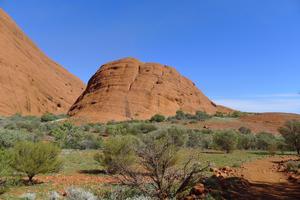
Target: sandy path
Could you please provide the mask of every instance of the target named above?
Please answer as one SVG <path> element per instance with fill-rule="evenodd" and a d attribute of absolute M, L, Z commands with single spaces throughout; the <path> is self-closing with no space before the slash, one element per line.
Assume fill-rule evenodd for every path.
<path fill-rule="evenodd" d="M 236 195 L 234 199 L 241 199 L 245 200 L 249 199 L 278 200 L 289 200 L 300 199 L 300 184 L 295 183 L 291 183 L 287 180 L 287 176 L 282 172 L 278 172 L 276 162 L 289 160 L 298 158 L 294 156 L 276 156 L 274 157 L 269 157 L 264 159 L 252 161 L 241 166 L 241 168 L 239 172 L 241 177 L 249 181 L 250 183 L 249 187 L 243 188 L 238 187 L 231 192 Z"/>
<path fill-rule="evenodd" d="M 242 165 L 240 173 L 241 173 L 242 177 L 243 177 L 249 181 L 255 183 L 255 182 L 260 183 L 271 183 L 269 184 L 276 183 L 287 183 L 288 181 L 286 176 L 284 173 L 278 172 L 277 166 L 277 162 L 284 161 L 291 159 L 292 159 L 296 158 L 291 156 L 285 157 L 279 156 L 277 157 L 271 157 L 259 160 L 256 160 Z"/>

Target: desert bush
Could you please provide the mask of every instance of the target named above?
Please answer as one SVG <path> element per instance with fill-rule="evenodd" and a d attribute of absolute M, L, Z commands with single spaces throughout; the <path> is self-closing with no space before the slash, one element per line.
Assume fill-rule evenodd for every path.
<path fill-rule="evenodd" d="M 114 125 L 110 125 L 106 127 L 106 132 L 110 135 L 114 135 L 112 136 L 119 135 L 125 135 L 130 134 L 135 135 L 144 134 L 157 130 L 157 128 L 154 124 L 148 123 L 129 123 L 125 122 L 127 123 L 122 123 Z"/>
<path fill-rule="evenodd" d="M 210 134 L 208 134 L 202 131 L 198 131 L 192 130 L 188 132 L 188 139 L 186 145 L 188 147 L 195 148 L 206 149 L 210 149 L 212 146 L 213 141 L 212 139 L 212 135 Z"/>
<path fill-rule="evenodd" d="M 98 195 L 101 199 L 106 200 L 129 200 L 138 197 L 142 196 L 143 195 L 139 191 L 134 188 L 124 186 L 120 185 L 117 185 L 112 188 L 110 189 L 112 190 L 107 191 L 103 194 Z"/>
<path fill-rule="evenodd" d="M 73 188 L 68 188 L 66 193 L 67 193 L 66 199 L 69 200 L 96 200 L 98 199 L 95 195 L 88 191 L 84 191 L 86 190 L 79 188 L 75 188 L 71 187 Z"/>
<path fill-rule="evenodd" d="M 289 172 L 298 172 L 298 171 L 300 168 L 300 161 L 289 161 L 285 164 L 286 166 L 286 170 Z"/>
<path fill-rule="evenodd" d="M 274 148 L 276 143 L 276 139 L 274 135 L 270 133 L 265 132 L 261 132 L 256 135 L 256 147 L 261 150 L 272 150 L 272 148 Z"/>
<path fill-rule="evenodd" d="M 20 199 L 23 200 L 35 200 L 36 198 L 36 193 L 26 193 L 22 195 L 21 194 Z"/>
<path fill-rule="evenodd" d="M 59 192 L 58 194 L 56 191 L 53 191 L 49 193 L 49 200 L 59 200 L 60 198 Z"/>
<path fill-rule="evenodd" d="M 256 147 L 256 139 L 255 135 L 254 135 L 250 133 L 245 133 L 247 134 L 243 133 L 245 134 L 238 134 L 238 139 L 237 148 L 240 149 L 248 150 L 251 149 L 255 149 Z"/>
<path fill-rule="evenodd" d="M 150 121 L 153 122 L 161 122 L 165 121 L 166 117 L 165 119 L 165 116 L 158 114 L 154 115 L 153 117 L 151 117 Z"/>
<path fill-rule="evenodd" d="M 25 131 L 14 130 L 10 130 L 0 129 L 0 148 L 9 148 L 14 146 L 17 142 L 22 141 L 32 141 L 34 140 L 34 136 L 31 134 Z"/>
<path fill-rule="evenodd" d="M 172 128 L 162 129 L 158 131 L 154 134 L 157 139 L 159 139 L 163 138 L 167 140 L 174 145 L 178 147 L 182 147 L 185 146 L 186 143 L 188 138 L 188 129 L 174 127 L 170 127 Z"/>
<path fill-rule="evenodd" d="M 224 131 L 220 131 L 215 133 L 213 137 L 213 141 L 216 146 L 220 149 L 226 151 L 224 152 L 229 153 L 233 151 L 236 147 L 238 141 L 238 137 L 236 132 L 232 130 L 228 130 Z"/>
<path fill-rule="evenodd" d="M 246 115 L 246 113 L 239 111 L 236 111 L 232 112 L 229 116 L 234 118 L 238 118 Z"/>
<path fill-rule="evenodd" d="M 246 127 L 243 127 L 243 126 L 239 128 L 238 131 L 243 134 L 251 134 L 251 129 L 250 129 Z"/>
<path fill-rule="evenodd" d="M 284 138 L 287 144 L 291 146 L 295 150 L 296 150 L 299 156 L 300 152 L 300 121 L 287 121 L 283 127 L 279 128 L 279 131 Z"/>
<path fill-rule="evenodd" d="M 186 116 L 184 112 L 180 110 L 179 109 L 176 113 L 175 118 L 178 120 L 185 120 L 186 118 Z"/>
<path fill-rule="evenodd" d="M 212 117 L 205 112 L 201 111 L 197 111 L 193 118 L 196 120 L 203 121 L 204 121 L 211 118 Z"/>
<path fill-rule="evenodd" d="M 290 151 L 294 150 L 291 146 L 286 144 L 285 139 L 281 136 L 277 136 L 276 139 L 276 143 L 277 149 L 281 151 L 282 155 L 285 151 Z"/>
<path fill-rule="evenodd" d="M 148 123 L 137 123 L 139 124 L 134 124 L 130 125 L 127 129 L 128 129 L 128 133 L 135 134 L 135 135 L 139 134 L 143 133 L 141 134 L 146 134 L 151 132 L 157 130 L 157 127 L 155 125 Z"/>
<path fill-rule="evenodd" d="M 137 144 L 137 140 L 134 136 L 128 135 L 124 136 L 117 136 L 111 137 L 104 142 L 103 147 L 103 153 L 99 153 L 95 154 L 94 159 L 104 166 L 105 167 L 107 172 L 110 173 L 114 173 L 118 172 L 119 166 L 120 165 L 128 165 L 128 166 L 132 165 L 135 161 L 134 149 L 136 144 Z"/>
<path fill-rule="evenodd" d="M 128 130 L 129 124 L 114 124 L 112 125 L 108 125 L 106 126 L 106 130 L 105 132 L 112 136 L 120 135 L 124 135 L 128 134 Z"/>
<path fill-rule="evenodd" d="M 94 133 L 86 132 L 84 131 L 82 127 L 77 127 L 73 125 L 70 123 L 64 123 L 64 124 L 57 126 L 52 130 L 51 131 L 50 135 L 54 137 L 56 142 L 60 147 L 68 149 L 96 149 L 101 147 L 102 145 L 102 140 L 101 136 Z"/>
<path fill-rule="evenodd" d="M 199 182 L 202 177 L 202 173 L 204 169 L 197 160 L 191 157 L 186 161 L 180 161 L 178 153 L 179 151 L 179 147 L 175 145 L 166 137 L 157 138 L 157 135 L 149 135 L 142 138 L 142 141 L 135 150 L 136 160 L 139 164 L 141 170 L 133 165 L 125 165 L 121 163 L 118 167 L 119 174 L 120 174 L 119 178 L 122 183 L 129 186 L 139 189 L 141 193 L 152 198 L 163 199 L 182 198 L 195 184 Z M 145 180 L 153 180 L 146 184 Z"/>
<path fill-rule="evenodd" d="M 15 170 L 22 173 L 26 174 L 30 182 L 32 182 L 34 175 L 60 171 L 62 164 L 58 157 L 60 153 L 60 149 L 52 144 L 39 142 L 40 143 L 25 142 L 17 143 L 10 153 L 10 166 Z"/>
<path fill-rule="evenodd" d="M 6 151 L 0 149 L 0 195 L 6 192 L 8 188 L 5 182 L 4 177 L 5 176 L 7 176 L 9 171 L 9 157 Z"/>
<path fill-rule="evenodd" d="M 10 159 L 8 154 L 7 151 L 0 149 L 0 182 L 2 181 L 2 177 L 8 174 L 9 168 L 9 161 Z"/>
<path fill-rule="evenodd" d="M 225 113 L 217 111 L 214 116 L 216 117 L 220 117 L 221 118 L 225 117 Z"/>
<path fill-rule="evenodd" d="M 171 121 L 177 122 L 175 121 L 178 120 L 188 120 L 199 121 L 203 121 L 208 119 L 212 117 L 211 116 L 207 114 L 208 113 L 202 111 L 198 111 L 194 114 L 184 113 L 184 112 L 180 110 L 178 111 L 177 111 L 175 116 L 171 117 L 170 117 L 166 120 Z"/>
<path fill-rule="evenodd" d="M 42 121 L 40 122 L 47 122 L 54 121 L 60 119 L 68 117 L 65 115 L 57 115 L 50 113 L 44 113 L 46 114 L 42 115 L 40 120 Z"/>

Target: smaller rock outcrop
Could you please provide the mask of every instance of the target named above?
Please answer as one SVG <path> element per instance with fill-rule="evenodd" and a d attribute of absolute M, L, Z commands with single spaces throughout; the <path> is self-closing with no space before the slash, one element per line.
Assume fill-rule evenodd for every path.
<path fill-rule="evenodd" d="M 157 114 L 161 114 L 167 116 L 175 115 L 176 111 L 181 110 L 187 113 L 194 113 L 197 111 L 203 111 L 210 114 L 214 114 L 221 109 L 222 111 L 227 110 L 223 107 L 219 107 L 210 100 L 197 88 L 193 82 L 182 76 L 173 68 L 165 65 L 154 63 L 145 63 L 133 58 L 126 58 L 108 63 L 102 66 L 90 80 L 86 89 L 69 111 L 69 115 L 87 119 L 91 121 L 107 121 L 114 120 L 118 121 L 134 119 L 148 119 Z"/>

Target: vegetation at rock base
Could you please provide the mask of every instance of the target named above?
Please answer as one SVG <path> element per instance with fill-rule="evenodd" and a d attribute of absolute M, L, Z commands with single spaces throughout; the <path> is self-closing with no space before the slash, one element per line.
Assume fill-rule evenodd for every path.
<path fill-rule="evenodd" d="M 158 114 L 154 115 L 153 117 L 151 117 L 150 121 L 153 122 L 161 122 L 165 121 L 166 117 L 165 119 L 165 116 Z"/>

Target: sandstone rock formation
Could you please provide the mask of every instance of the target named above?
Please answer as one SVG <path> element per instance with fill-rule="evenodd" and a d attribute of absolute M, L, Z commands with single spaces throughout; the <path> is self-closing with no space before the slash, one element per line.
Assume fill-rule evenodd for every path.
<path fill-rule="evenodd" d="M 25 115 L 39 115 L 46 112 L 59 113 L 66 113 L 70 107 L 82 92 L 85 86 L 78 78 L 74 76 L 57 64 L 51 60 L 37 48 L 33 42 L 23 33 L 9 16 L 0 8 L 0 115 L 11 115 L 17 113 Z"/>
<path fill-rule="evenodd" d="M 177 110 L 181 110 L 188 113 L 194 113 L 197 111 L 204 111 L 211 114 L 216 113 L 220 108 L 207 98 L 202 92 L 198 90 L 194 83 L 179 74 L 174 68 L 156 63 L 145 63 L 133 58 L 125 58 L 123 59 L 108 63 L 102 66 L 90 80 L 86 89 L 69 111 L 69 115 L 79 118 L 84 118 L 90 121 L 106 121 L 115 120 L 117 121 L 135 119 L 147 119 L 156 114 L 162 114 L 166 116 L 174 116 Z M 221 111 L 231 111 L 222 106 Z"/>

